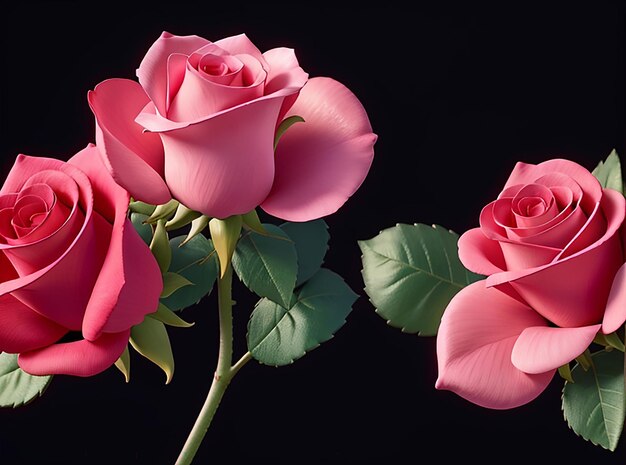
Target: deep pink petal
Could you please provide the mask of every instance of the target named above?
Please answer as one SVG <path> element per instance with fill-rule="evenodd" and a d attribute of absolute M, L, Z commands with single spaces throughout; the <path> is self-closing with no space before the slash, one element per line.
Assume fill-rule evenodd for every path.
<path fill-rule="evenodd" d="M 285 96 L 290 94 L 278 92 L 271 97 L 262 97 L 254 101 L 193 122 L 179 123 L 143 113 L 137 118 L 148 130 L 160 132 L 165 149 L 165 177 L 174 197 L 189 208 L 214 217 L 222 218 L 247 212 L 259 205 L 268 196 L 274 177 L 274 163 L 273 140 L 277 117 Z"/>
<path fill-rule="evenodd" d="M 20 192 L 27 181 L 34 175 L 42 171 L 51 170 L 60 170 L 64 163 L 60 160 L 48 158 L 27 156 L 20 153 L 17 158 L 2 187 L 0 190 L 0 195 L 12 194 Z"/>
<path fill-rule="evenodd" d="M 602 189 L 599 182 L 587 169 L 572 161 L 563 159 L 552 159 L 537 165 L 527 164 L 521 162 L 517 163 L 506 184 L 505 189 L 511 186 L 521 184 L 531 184 L 543 176 L 558 173 L 571 177 L 582 189 L 584 193 L 581 204 L 585 212 L 590 212 L 602 196 Z"/>
<path fill-rule="evenodd" d="M 341 207 L 363 182 L 370 168 L 374 154 L 373 146 L 376 140 L 365 110 L 355 95 L 343 85 L 329 78 L 315 78 L 308 81 L 288 114 L 302 116 L 306 122 L 294 124 L 281 138 L 276 151 L 276 178 L 270 194 L 261 206 L 265 211 L 274 216 L 291 221 L 307 221 L 329 215 Z"/>
<path fill-rule="evenodd" d="M 604 192 L 601 203 L 602 211 L 608 222 L 607 230 L 601 239 L 574 254 L 539 267 L 494 274 L 487 278 L 487 286 L 496 286 L 508 281 L 528 304 L 546 318 L 561 327 L 574 327 L 592 325 L 600 322 L 604 313 L 613 279 L 624 261 L 619 230 L 624 221 L 626 209 L 624 196 L 607 188 Z"/>
<path fill-rule="evenodd" d="M 156 107 L 159 113 L 164 117 L 167 113 L 167 106 L 166 101 L 168 94 L 168 58 L 173 54 L 191 55 L 196 50 L 210 43 L 208 40 L 194 35 L 190 36 L 176 36 L 164 31 L 150 48 L 143 59 L 137 71 L 137 76 L 141 85 Z M 177 89 L 170 88 L 170 94 Z"/>
<path fill-rule="evenodd" d="M 439 373 L 436 385 L 437 389 L 447 389 L 480 406 L 497 409 L 513 408 L 527 403 L 537 397 L 548 385 L 554 374 L 554 370 L 534 375 L 527 374 L 517 369 L 511 362 L 511 352 L 518 337 L 526 328 L 536 326 L 545 326 L 546 322 L 533 310 L 520 302 L 495 289 L 485 288 L 485 281 L 479 281 L 463 289 L 452 299 L 443 316 L 437 338 L 437 350 Z"/>
<path fill-rule="evenodd" d="M 475 273 L 487 275 L 504 271 L 506 266 L 499 242 L 487 238 L 480 228 L 474 228 L 464 233 L 460 238 L 458 244 L 459 252 L 458 250 L 459 257 L 464 266 Z"/>
<path fill-rule="evenodd" d="M 520 335 L 513 348 L 511 358 L 513 365 L 523 372 L 531 374 L 538 374 L 553 370 L 571 361 L 583 353 L 589 346 L 602 325 L 597 325 L 569 328 L 547 327 L 543 326 L 526 328 Z"/>
<path fill-rule="evenodd" d="M 94 341 L 83 340 L 67 343 L 56 344 L 40 349 L 19 354 L 18 365 L 29 374 L 40 376 L 61 374 L 84 377 L 96 375 L 111 366 L 121 355 L 128 343 L 130 330 L 117 333 L 106 333 Z"/>
<path fill-rule="evenodd" d="M 623 325 L 626 320 L 626 263 L 620 267 L 614 278 L 607 303 L 602 326 L 602 332 L 606 335 L 618 330 Z"/>
<path fill-rule="evenodd" d="M 10 294 L 0 295 L 0 352 L 19 353 L 36 349 L 52 344 L 61 338 L 68 330 L 35 312 Z"/>
<path fill-rule="evenodd" d="M 89 104 L 96 118 L 96 140 L 105 164 L 118 184 L 127 189 L 135 199 L 154 204 L 166 203 L 171 197 L 165 183 L 162 178 L 164 165 L 162 144 L 157 135 L 145 132 L 134 120 L 149 102 L 148 96 L 136 82 L 124 79 L 111 79 L 101 83 L 88 93 Z"/>

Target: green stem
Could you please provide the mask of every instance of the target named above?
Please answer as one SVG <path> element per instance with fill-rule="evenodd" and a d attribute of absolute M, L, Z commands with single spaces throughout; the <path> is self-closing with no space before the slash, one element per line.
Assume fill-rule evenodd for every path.
<path fill-rule="evenodd" d="M 233 339 L 232 310 L 233 303 L 232 298 L 232 268 L 229 264 L 223 277 L 219 279 L 218 284 L 219 317 L 220 337 L 219 353 L 216 371 L 207 397 L 198 417 L 177 460 L 175 465 L 190 465 L 203 440 L 225 392 L 233 377 L 246 362 L 252 357 L 248 353 L 232 367 L 232 343 Z"/>

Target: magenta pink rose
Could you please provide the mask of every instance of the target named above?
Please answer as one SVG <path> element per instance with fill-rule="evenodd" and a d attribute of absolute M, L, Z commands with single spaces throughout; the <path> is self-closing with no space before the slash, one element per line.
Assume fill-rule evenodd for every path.
<path fill-rule="evenodd" d="M 0 192 L 0 351 L 19 354 L 18 363 L 23 370 L 35 375 L 66 374 L 80 376 L 91 376 L 104 370 L 117 360 L 127 345 L 131 327 L 143 321 L 145 315 L 156 310 L 162 287 L 161 272 L 149 249 L 138 235 L 127 218 L 129 195 L 115 183 L 103 165 L 97 147 L 90 145 L 65 163 L 59 160 L 19 155 Z M 72 342 L 60 342 L 67 334 Z"/>
<path fill-rule="evenodd" d="M 367 174 L 373 159 L 374 136 L 366 113 L 359 101 L 345 86 L 329 78 L 308 79 L 290 48 L 276 48 L 263 53 L 243 34 L 212 42 L 197 36 L 179 36 L 163 33 L 148 51 L 137 71 L 139 83 L 123 79 L 111 79 L 99 84 L 88 97 L 97 122 L 96 139 L 105 161 L 115 180 L 137 199 L 160 205 L 173 197 L 191 209 L 219 218 L 245 213 L 259 206 L 272 215 L 294 221 L 306 221 L 333 213 L 357 190 Z M 275 153 L 273 145 L 277 127 L 284 118 L 293 115 L 302 116 L 306 122 L 294 124 L 281 139 Z"/>
<path fill-rule="evenodd" d="M 498 198 L 483 209 L 480 216 L 480 227 L 467 232 L 459 239 L 459 258 L 468 269 L 488 276 L 486 280 L 470 285 L 456 295 L 444 313 L 438 337 L 439 378 L 436 387 L 452 390 L 475 403 L 492 408 L 510 408 L 530 401 L 546 387 L 558 367 L 569 362 L 584 352 L 599 331 L 607 335 L 615 331 L 626 321 L 626 242 L 624 232 L 626 201 L 623 195 L 615 190 L 604 189 L 588 170 L 571 161 L 556 159 L 536 165 L 518 163 Z"/>

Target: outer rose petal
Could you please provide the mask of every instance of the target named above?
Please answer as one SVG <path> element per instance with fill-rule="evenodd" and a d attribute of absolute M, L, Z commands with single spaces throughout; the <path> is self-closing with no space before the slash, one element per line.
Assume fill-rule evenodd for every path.
<path fill-rule="evenodd" d="M 144 316 L 156 310 L 162 289 L 162 278 L 158 265 L 150 251 L 126 217 L 128 206 L 128 194 L 114 182 L 95 152 L 98 150 L 92 146 L 74 156 L 69 163 L 79 167 L 90 178 L 94 191 L 95 207 L 98 211 L 102 208 L 114 216 L 109 220 L 113 225 L 109 243 L 99 245 L 107 250 L 100 272 L 86 309 L 82 325 L 83 335 L 86 339 L 93 341 L 100 337 L 102 332 L 116 332 L 124 330 L 143 321 Z"/>
<path fill-rule="evenodd" d="M 143 132 L 143 128 L 134 121 L 136 117 L 149 102 L 148 97 L 140 85 L 133 81 L 122 79 L 110 79 L 101 83 L 88 93 L 89 104 L 96 118 L 96 140 L 105 164 L 118 184 L 128 190 L 135 199 L 154 204 L 165 204 L 171 197 L 163 178 L 164 161 L 162 144 L 157 135 Z"/>
<path fill-rule="evenodd" d="M 136 73 L 141 85 L 162 116 L 166 116 L 167 106 L 166 101 L 168 94 L 168 83 L 167 74 L 168 58 L 175 53 L 189 56 L 198 49 L 210 43 L 208 40 L 194 35 L 190 36 L 176 36 L 164 31 L 150 48 L 143 59 Z M 170 93 L 175 93 L 175 89 L 170 89 Z"/>
<path fill-rule="evenodd" d="M 286 88 L 296 88 L 299 90 L 305 85 L 308 79 L 308 73 L 304 72 L 300 66 L 296 57 L 293 49 L 283 48 L 275 48 L 264 53 L 264 56 L 268 63 L 270 68 L 265 86 L 265 94 L 268 95 L 281 89 Z M 278 124 L 282 121 L 286 113 L 293 105 L 297 99 L 299 94 L 295 93 L 285 99 L 278 118 Z"/>
<path fill-rule="evenodd" d="M 44 347 L 55 342 L 67 333 L 67 329 L 38 314 L 11 295 L 2 295 L 0 299 L 0 352 L 18 353 Z"/>
<path fill-rule="evenodd" d="M 488 238 L 484 235 L 480 228 L 474 228 L 464 233 L 460 238 L 458 242 L 459 253 L 459 258 L 465 267 L 474 272 L 479 274 L 488 275 L 504 271 L 506 267 L 502 250 L 498 242 Z"/>
<path fill-rule="evenodd" d="M 626 320 L 626 265 L 625 263 L 618 271 L 613 281 L 606 308 L 602 325 L 602 332 L 605 334 L 609 334 L 617 330 Z"/>
<path fill-rule="evenodd" d="M 520 184 L 528 184 L 532 183 L 540 177 L 554 173 L 561 173 L 569 176 L 580 185 L 584 193 L 581 205 L 586 213 L 591 212 L 595 204 L 600 201 L 602 194 L 602 188 L 599 182 L 587 169 L 576 163 L 569 160 L 561 159 L 554 159 L 535 165 L 520 162 L 516 164 L 504 188 Z"/>
<path fill-rule="evenodd" d="M 558 259 L 553 263 L 533 268 L 493 274 L 487 278 L 487 285 L 491 287 L 507 282 L 511 284 L 530 306 L 546 318 L 561 327 L 575 327 L 591 325 L 600 322 L 604 313 L 613 278 L 624 261 L 619 230 L 624 221 L 626 209 L 624 196 L 616 191 L 605 189 L 601 204 L 608 223 L 606 232 L 602 238 L 588 247 L 562 259 Z"/>
<path fill-rule="evenodd" d="M 356 96 L 340 83 L 329 78 L 315 78 L 308 81 L 288 114 L 302 116 L 306 122 L 294 125 L 282 137 L 276 151 L 276 178 L 270 194 L 260 206 L 273 216 L 292 221 L 307 221 L 328 215 L 338 210 L 363 182 L 370 168 L 374 154 L 373 147 L 377 137 L 372 130 L 367 114 Z"/>
<path fill-rule="evenodd" d="M 104 334 L 95 341 L 81 340 L 75 342 L 56 344 L 40 349 L 19 354 L 18 365 L 25 371 L 31 374 L 40 376 L 47 375 L 61 374 L 85 377 L 96 375 L 111 366 L 120 356 L 129 341 L 130 329 L 119 333 Z"/>
<path fill-rule="evenodd" d="M 521 333 L 514 346 L 511 357 L 512 362 L 518 369 L 530 374 L 538 374 L 553 370 L 569 362 L 584 352 L 592 342 L 601 325 L 596 325 L 573 328 L 542 327 L 531 327 L 526 329 Z"/>
<path fill-rule="evenodd" d="M 554 369 L 542 374 L 530 375 L 519 370 L 511 363 L 511 352 L 520 333 L 528 327 L 545 326 L 547 322 L 529 307 L 497 290 L 486 288 L 484 281 L 478 281 L 461 290 L 452 300 L 444 313 L 437 338 L 437 348 L 439 375 L 436 385 L 436 389 L 447 389 L 480 406 L 497 409 L 513 408 L 527 403 L 537 397 L 548 385 L 554 374 Z"/>
<path fill-rule="evenodd" d="M 267 197 L 274 179 L 274 161 L 273 140 L 277 117 L 284 99 L 290 91 L 282 91 L 193 122 L 177 123 L 144 112 L 136 119 L 149 130 L 160 132 L 165 149 L 165 176 L 173 196 L 187 207 L 213 217 L 224 218 L 232 215 L 245 213 L 256 207 Z"/>

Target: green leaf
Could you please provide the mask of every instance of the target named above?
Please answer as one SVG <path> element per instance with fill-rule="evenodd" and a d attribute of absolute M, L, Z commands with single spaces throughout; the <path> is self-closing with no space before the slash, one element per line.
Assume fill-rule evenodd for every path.
<path fill-rule="evenodd" d="M 212 240 L 219 259 L 220 269 L 220 276 L 223 277 L 231 261 L 240 236 L 243 223 L 241 215 L 236 215 L 223 219 L 214 218 L 209 221 L 209 228 Z"/>
<path fill-rule="evenodd" d="M 138 213 L 131 213 L 130 218 L 133 225 L 135 229 L 146 244 L 150 246 L 151 240 L 152 242 L 153 233 L 151 225 L 145 223 L 148 217 L 148 216 L 144 214 Z"/>
<path fill-rule="evenodd" d="M 43 394 L 53 377 L 51 376 L 34 376 L 27 373 L 20 369 L 17 362 L 18 354 L 9 354 L 1 352 L 0 355 L 0 407 L 18 407 L 27 404 Z"/>
<path fill-rule="evenodd" d="M 186 286 L 194 285 L 193 283 L 183 276 L 177 273 L 173 272 L 165 272 L 163 275 L 163 290 L 161 294 L 161 298 L 165 298 L 168 297 L 178 290 Z"/>
<path fill-rule="evenodd" d="M 156 312 L 147 315 L 148 317 L 153 318 L 169 326 L 178 327 L 188 328 L 194 325 L 194 323 L 189 323 L 184 320 L 162 303 L 160 303 L 158 308 Z"/>
<path fill-rule="evenodd" d="M 130 380 L 130 357 L 129 350 L 127 345 L 124 350 L 120 357 L 115 363 L 116 368 L 124 375 L 127 384 Z"/>
<path fill-rule="evenodd" d="M 274 150 L 275 150 L 281 137 L 292 125 L 296 123 L 306 121 L 300 116 L 294 115 L 289 117 L 282 121 L 278 127 L 275 135 L 274 144 Z"/>
<path fill-rule="evenodd" d="M 592 173 L 599 181 L 604 188 L 610 188 L 616 190 L 621 193 L 624 193 L 624 185 L 619 157 L 615 149 L 613 150 L 606 160 L 599 163 Z"/>
<path fill-rule="evenodd" d="M 358 296 L 351 290 L 340 276 L 327 269 L 320 269 L 293 297 L 288 310 L 266 298 L 262 299 L 257 303 L 249 321 L 247 339 L 248 349 L 256 360 L 264 364 L 276 366 L 287 365 L 331 338 L 336 331 L 343 326 L 353 304 Z"/>
<path fill-rule="evenodd" d="M 163 323 L 153 318 L 145 318 L 141 324 L 131 328 L 130 342 L 134 349 L 142 355 L 160 367 L 166 373 L 166 384 L 169 384 L 173 376 L 174 370 L 174 360 L 168 335 Z"/>
<path fill-rule="evenodd" d="M 232 260 L 234 269 L 239 277 L 247 287 L 261 297 L 265 297 L 278 304 L 287 307 L 291 299 L 295 285 L 298 270 L 296 249 L 294 244 L 283 230 L 274 225 L 267 224 L 263 225 L 269 236 L 252 233 L 246 233 L 239 242 Z"/>
<path fill-rule="evenodd" d="M 219 272 L 217 257 L 212 242 L 201 234 L 194 237 L 181 247 L 184 237 L 180 236 L 170 239 L 169 243 L 172 254 L 172 260 L 170 266 L 170 270 L 184 277 L 194 285 L 181 288 L 168 297 L 161 300 L 171 310 L 177 311 L 193 305 L 200 301 L 203 297 L 211 292 Z"/>
<path fill-rule="evenodd" d="M 562 406 L 565 419 L 572 430 L 583 438 L 612 451 L 617 447 L 624 426 L 625 416 L 624 371 L 624 354 L 615 350 L 610 352 L 601 351 L 592 355 L 593 363 L 590 370 L 584 371 L 578 364 L 573 368 L 572 373 L 575 383 L 566 382 L 563 390 L 562 401 Z"/>
<path fill-rule="evenodd" d="M 288 234 L 289 238 L 295 243 L 298 261 L 298 272 L 296 286 L 299 286 L 313 276 L 320 268 L 323 263 L 324 257 L 328 249 L 328 243 L 330 236 L 328 232 L 328 227 L 324 220 L 320 219 L 318 220 L 301 223 L 286 222 L 279 227 Z"/>
<path fill-rule="evenodd" d="M 171 251 L 169 246 L 168 235 L 164 225 L 165 221 L 160 219 L 157 223 L 155 230 L 154 235 L 150 244 L 150 248 L 152 253 L 156 259 L 162 274 L 168 271 L 171 261 L 172 256 Z"/>
<path fill-rule="evenodd" d="M 436 335 L 443 312 L 454 295 L 464 287 L 482 277 L 465 269 L 459 260 L 457 247 L 458 235 L 439 226 L 397 224 L 397 226 L 384 230 L 377 236 L 369 240 L 359 242 L 362 254 L 365 290 L 379 315 L 387 320 L 391 326 L 401 328 L 403 332 L 414 333 L 421 335 Z"/>

